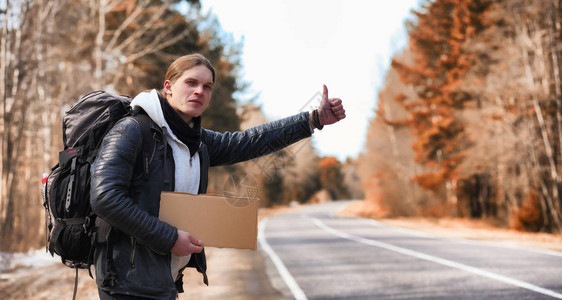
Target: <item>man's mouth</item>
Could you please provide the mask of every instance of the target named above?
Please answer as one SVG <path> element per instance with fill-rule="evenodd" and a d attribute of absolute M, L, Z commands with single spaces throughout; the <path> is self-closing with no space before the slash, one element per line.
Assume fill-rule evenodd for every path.
<path fill-rule="evenodd" d="M 201 100 L 197 99 L 192 99 L 187 101 L 189 102 L 187 103 L 196 103 L 200 105 L 204 104 L 203 103 Z"/>

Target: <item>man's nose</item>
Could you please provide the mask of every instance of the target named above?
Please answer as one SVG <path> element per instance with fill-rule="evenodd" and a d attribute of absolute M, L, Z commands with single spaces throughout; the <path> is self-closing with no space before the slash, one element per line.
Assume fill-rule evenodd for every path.
<path fill-rule="evenodd" d="M 197 85 L 194 92 L 197 94 L 202 94 L 203 92 L 203 86 L 201 85 Z"/>

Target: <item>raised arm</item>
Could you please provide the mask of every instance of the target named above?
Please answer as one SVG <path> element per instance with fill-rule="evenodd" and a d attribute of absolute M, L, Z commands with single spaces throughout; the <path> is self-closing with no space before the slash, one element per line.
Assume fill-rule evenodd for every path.
<path fill-rule="evenodd" d="M 227 132 L 223 134 L 208 130 L 203 130 L 202 138 L 209 150 L 210 165 L 213 166 L 237 163 L 272 153 L 290 145 L 300 140 L 311 136 L 314 128 L 322 129 L 323 126 L 333 124 L 345 118 L 345 111 L 343 107 L 342 100 L 338 98 L 328 98 L 328 89 L 324 84 L 322 99 L 319 108 L 314 112 L 303 112 L 296 115 L 268 123 L 248 129 L 242 132 Z"/>
<path fill-rule="evenodd" d="M 244 161 L 272 153 L 292 144 L 304 138 L 310 137 L 312 133 L 309 123 L 309 112 L 304 112 L 293 116 L 267 123 L 239 132 L 226 132 L 222 134 L 214 131 L 204 129 L 202 136 L 203 142 L 207 145 L 209 152 L 210 166 L 232 164 Z"/>

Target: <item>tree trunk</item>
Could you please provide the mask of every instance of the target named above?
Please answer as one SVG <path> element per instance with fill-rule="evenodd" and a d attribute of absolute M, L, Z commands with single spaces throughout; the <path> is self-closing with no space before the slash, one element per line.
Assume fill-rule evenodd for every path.
<path fill-rule="evenodd" d="M 536 97 L 533 94 L 532 99 L 536 119 L 538 123 L 541 134 L 542 141 L 545 148 L 545 154 L 548 160 L 549 167 L 550 185 L 550 190 L 545 197 L 544 201 L 546 201 L 545 206 L 548 207 L 550 217 L 552 218 L 553 225 L 555 230 L 562 230 L 562 221 L 554 203 L 557 203 L 560 199 L 558 188 L 560 180 L 557 170 L 556 161 L 553 150 L 548 134 L 548 129 L 545 123 L 540 105 Z M 545 90 L 545 72 L 543 52 L 542 35 L 538 34 L 531 36 L 525 26 L 526 25 L 536 29 L 538 25 L 534 23 L 530 24 L 521 23 L 518 15 L 516 13 L 516 18 L 519 24 L 516 31 L 520 37 L 522 42 L 519 43 L 521 53 L 523 57 L 524 67 L 528 85 L 532 91 L 535 86 L 536 79 L 532 72 L 533 68 L 527 51 L 527 47 L 533 49 L 538 57 L 536 59 L 539 64 L 540 74 L 543 74 L 541 82 L 543 89 L 548 96 L 548 89 Z M 539 172 L 539 181 L 541 177 Z"/>
<path fill-rule="evenodd" d="M 547 197 L 547 201 L 549 208 L 550 214 L 555 225 L 555 229 L 559 230 L 562 229 L 562 223 L 559 212 L 558 212 L 554 203 L 559 200 L 558 187 L 558 180 L 559 180 L 554 159 L 552 148 L 549 141 L 546 130 L 546 126 L 543 118 L 541 109 L 536 98 L 533 98 L 533 103 L 537 119 L 540 129 L 550 167 L 550 174 L 552 182 L 551 186 L 551 197 Z"/>
<path fill-rule="evenodd" d="M 4 29 L 6 41 L 3 60 L 4 66 L 4 80 L 2 83 L 3 90 L 2 105 L 2 147 L 1 151 L 2 167 L 2 176 L 1 183 L 2 191 L 0 223 L 0 237 L 3 240 L 9 240 L 7 238 L 13 230 L 16 218 L 15 211 L 15 199 L 14 195 L 18 165 L 19 152 L 23 147 L 19 144 L 23 138 L 22 125 L 26 115 L 21 110 L 27 108 L 24 102 L 15 100 L 20 95 L 24 95 L 24 93 L 19 93 L 22 83 L 20 80 L 20 69 L 24 68 L 25 61 L 22 60 L 22 31 L 27 29 L 25 21 L 28 16 L 29 10 L 29 2 L 22 2 L 19 8 L 19 13 L 18 18 L 9 18 Z M 8 1 L 6 9 L 6 16 L 10 16 L 12 7 Z M 12 246 L 8 243 L 1 243 L 0 249 L 8 249 Z M 18 23 L 12 25 L 10 20 L 17 20 Z M 11 73 L 11 77 L 6 75 Z"/>
<path fill-rule="evenodd" d="M 557 43 L 555 34 L 561 29 L 560 24 L 558 18 L 558 11 L 559 5 L 558 1 L 553 1 L 551 9 L 549 12 L 550 18 L 549 36 L 550 42 L 550 50 L 552 62 L 555 93 L 557 110 L 556 111 L 556 118 L 559 148 L 557 159 L 557 165 L 562 167 L 562 95 L 560 75 L 558 54 Z"/>
<path fill-rule="evenodd" d="M 95 69 L 94 73 L 95 85 L 95 89 L 102 89 L 103 81 L 103 57 L 104 53 L 103 48 L 103 40 L 105 33 L 105 17 L 107 2 L 107 0 L 99 0 L 98 7 L 98 31 L 96 36 L 94 53 L 95 61 Z"/>
<path fill-rule="evenodd" d="M 0 184 L 0 224 L 3 224 L 3 220 L 5 220 L 7 211 L 7 202 L 8 196 L 7 191 L 8 187 L 5 179 L 7 175 L 4 162 L 5 158 L 7 142 L 5 138 L 7 130 L 6 129 L 6 101 L 7 93 L 6 91 L 7 87 L 6 78 L 8 66 L 9 49 L 8 30 L 8 16 L 11 10 L 10 0 L 6 0 L 6 7 L 3 13 L 3 20 L 0 45 L 0 125 L 0 173 L 1 177 Z"/>

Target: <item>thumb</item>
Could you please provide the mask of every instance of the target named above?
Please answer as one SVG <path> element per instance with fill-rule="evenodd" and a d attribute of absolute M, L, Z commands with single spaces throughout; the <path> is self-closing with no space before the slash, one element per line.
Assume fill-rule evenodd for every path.
<path fill-rule="evenodd" d="M 323 92 L 322 99 L 324 100 L 328 100 L 328 89 L 326 85 L 323 85 Z"/>
<path fill-rule="evenodd" d="M 190 238 L 190 242 L 195 245 L 200 246 L 202 245 L 202 242 L 198 239 L 196 238 L 191 235 Z"/>

